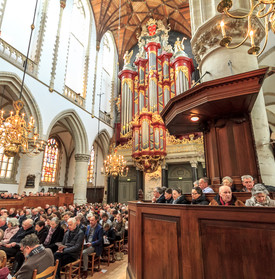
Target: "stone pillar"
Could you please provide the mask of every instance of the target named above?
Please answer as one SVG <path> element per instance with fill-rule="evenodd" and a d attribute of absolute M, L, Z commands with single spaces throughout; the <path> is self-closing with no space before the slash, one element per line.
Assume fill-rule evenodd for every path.
<path fill-rule="evenodd" d="M 98 63 L 98 56 L 100 48 L 100 42 L 98 41 L 96 41 L 96 51 L 95 66 L 94 75 L 93 90 L 92 107 L 92 117 L 94 117 L 95 102 L 95 98 L 97 85 L 97 79 Z"/>
<path fill-rule="evenodd" d="M 196 161 L 190 161 L 192 172 L 192 182 L 196 182 L 194 181 L 198 180 L 198 167 L 197 169 L 198 165 L 198 162 Z"/>
<path fill-rule="evenodd" d="M 191 21 L 192 35 L 191 43 L 194 55 L 199 65 L 200 73 L 203 74 L 207 71 L 210 73 L 203 78 L 203 82 L 241 73 L 253 70 L 259 68 L 257 56 L 247 54 L 247 50 L 252 46 L 249 37 L 244 45 L 235 49 L 228 49 L 219 45 L 222 35 L 220 25 L 221 20 L 224 20 L 226 35 L 232 37 L 232 41 L 231 45 L 235 45 L 240 42 L 245 36 L 247 32 L 247 20 L 233 19 L 217 12 L 217 6 L 219 1 L 213 0 L 189 0 Z M 274 185 L 275 177 L 275 160 L 271 149 L 268 144 L 269 140 L 269 125 L 267 120 L 265 104 L 262 91 L 260 91 L 251 114 L 252 123 L 252 127 L 255 139 L 259 169 L 263 182 L 269 185 Z M 247 14 L 250 8 L 249 1 L 243 0 L 238 1 L 234 1 L 230 13 Z M 256 19 L 253 24 L 253 30 L 257 24 L 257 30 L 255 34 L 255 44 L 259 45 L 265 34 L 263 23 Z"/>
<path fill-rule="evenodd" d="M 118 186 L 119 178 L 115 178 L 112 176 L 111 175 L 108 179 L 108 195 L 107 202 L 109 203 L 113 203 L 118 201 Z"/>
<path fill-rule="evenodd" d="M 90 157 L 90 155 L 84 154 L 76 154 L 75 157 L 76 164 L 75 165 L 75 171 L 74 186 L 73 190 L 74 194 L 74 202 L 78 204 L 82 204 L 86 203 L 87 199 L 86 200 L 87 186 L 87 177 L 88 165 Z"/>
<path fill-rule="evenodd" d="M 162 169 L 162 187 L 168 187 L 166 188 L 170 187 L 168 185 L 168 170 L 166 166 L 163 168 Z"/>
<path fill-rule="evenodd" d="M 34 156 L 36 157 L 28 157 L 27 155 L 23 155 L 20 160 L 20 175 L 18 189 L 18 193 L 20 193 L 20 195 L 23 191 L 30 192 L 38 192 L 39 190 L 39 184 L 41 179 L 41 175 L 43 156 L 43 152 L 39 153 L 41 154 Z M 35 183 L 34 188 L 25 188 L 27 176 L 29 175 L 35 175 Z"/>
<path fill-rule="evenodd" d="M 136 169 L 136 199 L 138 199 L 138 194 L 140 188 L 143 192 L 143 172 L 138 169 Z"/>

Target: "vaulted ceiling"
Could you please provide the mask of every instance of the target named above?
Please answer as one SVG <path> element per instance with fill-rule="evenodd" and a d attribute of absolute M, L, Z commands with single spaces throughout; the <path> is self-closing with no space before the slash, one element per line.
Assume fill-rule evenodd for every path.
<path fill-rule="evenodd" d="M 137 33 L 140 34 L 142 25 L 146 23 L 149 18 L 160 19 L 164 20 L 164 24 L 170 24 L 171 30 L 177 31 L 184 34 L 191 39 L 190 13 L 189 10 L 189 4 L 188 0 L 107 0 L 90 0 L 91 5 L 93 10 L 96 24 L 97 34 L 97 40 L 100 41 L 104 34 L 108 30 L 112 32 L 119 50 L 119 60 L 121 61 L 125 51 L 131 49 L 137 42 Z"/>

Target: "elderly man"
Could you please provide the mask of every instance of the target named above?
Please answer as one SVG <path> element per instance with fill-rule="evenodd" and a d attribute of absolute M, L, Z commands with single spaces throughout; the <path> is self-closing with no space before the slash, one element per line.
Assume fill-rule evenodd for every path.
<path fill-rule="evenodd" d="M 242 192 L 251 192 L 252 189 L 254 185 L 254 180 L 252 176 L 248 175 L 244 175 L 241 177 L 242 185 L 244 186 L 241 191 Z"/>
<path fill-rule="evenodd" d="M 204 178 L 199 179 L 199 186 L 202 190 L 203 193 L 214 193 L 213 189 L 208 185 L 209 183 L 209 181 L 207 177 L 202 177 Z"/>
<path fill-rule="evenodd" d="M 39 241 L 38 237 L 34 234 L 30 234 L 25 237 L 21 242 L 21 249 L 26 259 L 23 265 L 22 266 L 14 276 L 14 278 L 18 279 L 22 279 L 31 278 L 34 270 L 37 269 L 38 274 L 42 272 L 48 268 L 49 266 L 53 266 L 54 264 L 54 259 L 52 251 L 50 249 L 46 248 L 45 249 L 43 245 L 39 245 Z"/>
<path fill-rule="evenodd" d="M 54 255 L 55 260 L 58 259 L 59 261 L 56 278 L 60 278 L 60 269 L 61 267 L 78 259 L 81 251 L 84 238 L 84 234 L 82 230 L 77 226 L 77 223 L 75 218 L 69 218 L 67 221 L 68 226 L 68 230 L 65 234 L 62 243 L 59 247 L 57 251 Z"/>
<path fill-rule="evenodd" d="M 12 268 L 11 274 L 15 274 L 17 271 L 22 265 L 24 261 L 24 257 L 23 257 L 21 252 L 20 251 L 20 241 L 26 236 L 35 232 L 33 224 L 33 220 L 29 219 L 26 219 L 22 224 L 22 228 L 20 228 L 16 234 L 11 238 L 9 243 L 5 245 L 5 247 L 2 246 L 0 249 L 5 251 L 7 255 L 8 258 L 12 257 L 16 257 Z"/>
<path fill-rule="evenodd" d="M 211 201 L 209 205 L 220 206 L 245 206 L 242 201 L 238 200 L 233 194 L 232 196 L 232 191 L 230 187 L 228 186 L 221 186 L 219 189 L 219 194 L 215 196 L 215 198 Z"/>
<path fill-rule="evenodd" d="M 154 188 L 153 192 L 153 196 L 154 196 L 152 200 L 153 203 L 165 203 L 165 200 L 164 191 L 161 187 L 157 187 L 155 188 Z"/>
<path fill-rule="evenodd" d="M 87 230 L 85 235 L 86 239 L 86 244 L 87 248 L 83 250 L 83 277 L 81 278 L 87 278 L 88 260 L 88 255 L 96 251 L 96 255 L 99 256 L 101 255 L 103 248 L 103 230 L 102 226 L 98 224 L 99 219 L 99 215 L 95 215 L 90 218 L 90 225 L 88 225 Z"/>

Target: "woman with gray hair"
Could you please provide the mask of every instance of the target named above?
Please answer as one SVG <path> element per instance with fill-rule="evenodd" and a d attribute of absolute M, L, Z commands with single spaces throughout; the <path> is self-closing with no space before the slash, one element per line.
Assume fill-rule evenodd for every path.
<path fill-rule="evenodd" d="M 252 195 L 252 197 L 246 201 L 245 205 L 248 206 L 258 206 L 271 207 L 275 207 L 275 200 L 270 199 L 268 190 L 267 190 L 263 184 L 262 184 L 259 183 L 254 185 L 251 191 Z"/>
<path fill-rule="evenodd" d="M 19 220 L 18 222 L 17 218 L 9 218 L 8 223 L 8 228 L 4 231 L 4 235 L 0 245 L 4 245 L 10 242 L 10 239 L 16 234 L 19 229 Z"/>

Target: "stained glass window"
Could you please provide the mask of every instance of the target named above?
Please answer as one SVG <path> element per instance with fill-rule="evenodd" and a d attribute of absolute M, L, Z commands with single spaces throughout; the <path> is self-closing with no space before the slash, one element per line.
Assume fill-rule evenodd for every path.
<path fill-rule="evenodd" d="M 94 150 L 94 146 L 92 146 L 92 149 L 90 158 L 89 162 L 88 167 L 87 182 L 90 183 L 92 183 L 93 178 L 94 174 L 94 161 L 95 157 L 94 159 L 95 154 Z"/>
<path fill-rule="evenodd" d="M 13 166 L 14 164 L 14 159 L 15 158 L 11 157 L 10 158 L 4 155 L 4 149 L 2 148 L 0 148 L 0 178 L 4 178 L 3 179 L 7 178 L 7 179 L 11 178 Z"/>
<path fill-rule="evenodd" d="M 45 150 L 43 162 L 43 166 L 42 170 L 41 179 L 42 182 L 48 182 L 52 183 L 56 182 L 57 170 L 57 166 L 60 152 L 58 143 L 55 138 L 50 138 L 47 143 Z"/>

